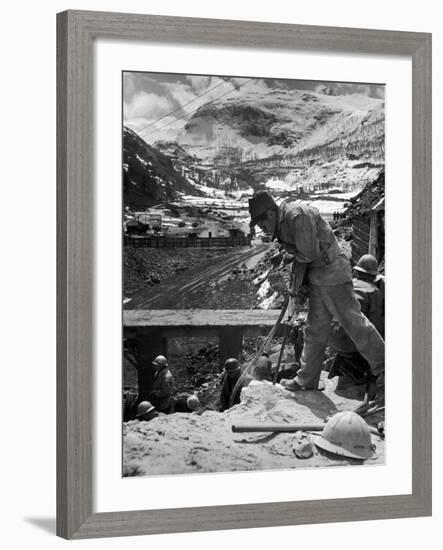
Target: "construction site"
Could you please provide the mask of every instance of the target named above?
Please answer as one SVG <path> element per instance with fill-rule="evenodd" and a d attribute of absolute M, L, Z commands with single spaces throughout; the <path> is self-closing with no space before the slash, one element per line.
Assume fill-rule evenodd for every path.
<path fill-rule="evenodd" d="M 384 194 L 384 101 L 365 95 L 331 95 L 331 90 L 311 91 L 275 89 L 275 83 L 268 91 L 226 92 L 236 94 L 235 100 L 210 101 L 193 112 L 175 141 L 160 139 L 155 128 L 135 131 L 125 126 L 123 136 L 123 389 L 123 477 L 381 464 L 385 462 L 385 407 L 380 398 L 380 379 L 350 339 L 352 326 L 345 329 L 331 316 L 317 387 L 298 386 L 311 311 L 312 287 L 306 283 L 311 260 L 296 261 L 274 235 L 252 222 L 251 202 L 263 192 L 281 213 L 287 204 L 300 204 L 303 211 L 317 217 L 336 248 L 335 257 L 353 269 L 354 301 L 358 299 L 359 285 L 372 290 L 371 308 L 358 311 L 384 349 Z M 217 126 L 219 135 L 229 135 L 229 142 L 208 137 L 208 129 Z M 302 113 L 293 124 L 286 121 L 296 113 Z M 283 124 L 300 130 L 277 130 Z"/>
<path fill-rule="evenodd" d="M 244 373 L 251 375 L 259 358 L 266 353 L 279 380 L 292 378 L 297 373 L 303 341 L 302 335 L 307 313 L 307 298 L 298 299 L 289 330 L 286 308 L 290 283 L 289 266 L 271 264 L 278 249 L 278 243 L 263 243 L 260 238 L 252 238 L 252 245 L 221 249 L 172 250 L 130 249 L 129 259 L 134 253 L 140 254 L 139 268 L 149 285 L 135 292 L 136 282 L 128 277 L 125 295 L 131 295 L 124 307 L 124 394 L 132 393 L 139 395 L 139 402 L 148 398 L 154 384 L 155 370 L 152 363 L 158 355 L 166 357 L 174 380 L 174 397 L 198 396 L 198 409 L 153 417 L 147 422 L 132 419 L 123 424 L 124 460 L 124 476 L 180 473 L 270 469 L 361 464 L 361 459 L 337 455 L 314 444 L 330 418 L 338 413 L 358 409 L 367 396 L 367 384 L 339 374 L 331 378 L 332 351 L 328 350 L 321 377 L 324 384 L 324 391 L 290 392 L 274 379 L 250 384 L 241 390 L 241 402 L 220 411 L 220 394 L 225 374 L 224 365 L 229 358 L 237 358 Z M 341 245 L 352 263 L 365 252 L 376 256 L 382 269 L 384 254 L 384 214 L 383 210 L 384 178 L 383 173 L 352 200 L 339 221 L 331 222 Z M 383 464 L 385 450 L 384 407 L 362 415 L 370 429 L 374 453 L 363 461 L 369 464 Z"/>

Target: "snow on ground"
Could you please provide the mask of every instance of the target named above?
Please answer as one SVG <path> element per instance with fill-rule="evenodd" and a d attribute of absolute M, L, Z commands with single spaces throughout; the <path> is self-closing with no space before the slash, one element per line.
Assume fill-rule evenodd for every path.
<path fill-rule="evenodd" d="M 207 194 L 210 197 L 215 197 L 220 198 L 222 199 L 226 197 L 225 191 L 214 188 L 203 184 L 199 184 L 194 181 L 190 178 L 187 179 L 200 191 Z"/>
<path fill-rule="evenodd" d="M 345 201 L 350 199 L 358 194 L 361 190 L 362 189 L 356 189 L 348 192 L 338 193 L 328 193 L 328 195 L 332 198 L 336 198 L 345 200 Z"/>
<path fill-rule="evenodd" d="M 309 205 L 315 207 L 319 210 L 321 214 L 331 214 L 336 211 L 342 211 L 344 208 L 344 202 L 333 201 L 321 200 L 315 200 L 307 202 Z"/>
<path fill-rule="evenodd" d="M 297 189 L 294 183 L 278 179 L 271 179 L 266 182 L 265 185 L 268 189 L 275 192 L 275 191 L 284 192 Z"/>

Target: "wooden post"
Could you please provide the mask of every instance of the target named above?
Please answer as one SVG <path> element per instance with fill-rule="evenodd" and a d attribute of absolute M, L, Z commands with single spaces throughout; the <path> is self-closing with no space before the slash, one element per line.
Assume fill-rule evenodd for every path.
<path fill-rule="evenodd" d="M 145 328 L 139 327 L 137 330 L 137 341 L 138 347 L 137 362 L 138 384 L 138 391 L 140 400 L 149 400 L 148 397 L 153 388 L 155 370 L 152 363 L 156 356 L 161 355 L 167 356 L 167 339 L 163 337 L 161 328 Z"/>
<path fill-rule="evenodd" d="M 372 255 L 378 259 L 378 238 L 377 215 L 377 211 L 372 211 L 370 221 L 369 242 L 368 253 Z"/>
<path fill-rule="evenodd" d="M 232 357 L 241 360 L 242 354 L 243 332 L 243 327 L 225 327 L 218 330 L 220 345 L 220 350 L 219 354 L 220 366 L 223 367 L 224 363 L 227 359 Z"/>

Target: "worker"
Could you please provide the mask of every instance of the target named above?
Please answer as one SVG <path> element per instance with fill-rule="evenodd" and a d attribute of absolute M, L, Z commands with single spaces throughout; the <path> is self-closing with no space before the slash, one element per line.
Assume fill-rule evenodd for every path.
<path fill-rule="evenodd" d="M 354 267 L 353 287 L 363 313 L 375 327 L 382 337 L 384 337 L 385 324 L 384 315 L 385 311 L 384 296 L 384 287 L 379 287 L 378 282 L 381 277 L 378 270 L 378 263 L 374 255 L 364 254 Z M 329 342 L 330 352 L 334 355 L 330 370 L 329 378 L 340 375 L 356 384 L 366 382 L 370 369 L 368 362 L 360 354 L 342 326 L 334 319 L 332 326 Z"/>
<path fill-rule="evenodd" d="M 154 406 L 148 401 L 143 401 L 138 405 L 136 415 L 136 419 L 140 421 L 148 421 L 154 418 L 159 416 L 159 414 Z"/>
<path fill-rule="evenodd" d="M 384 402 L 384 340 L 371 322 L 363 315 L 352 285 L 352 274 L 350 262 L 342 250 L 330 226 L 319 213 L 318 209 L 298 201 L 287 201 L 278 205 L 267 191 L 260 191 L 249 200 L 249 211 L 251 218 L 251 224 L 255 224 L 273 240 L 277 239 L 284 249 L 295 256 L 297 262 L 306 263 L 309 294 L 308 316 L 305 330 L 303 351 L 300 360 L 300 368 L 296 376 L 284 384 L 287 389 L 293 391 L 304 389 L 316 390 L 323 388 L 319 385 L 321 371 L 329 336 L 332 319 L 336 318 L 353 342 L 360 353 L 368 362 L 377 381 L 377 402 Z"/>
<path fill-rule="evenodd" d="M 194 394 L 190 395 L 185 395 L 175 398 L 174 408 L 174 412 L 190 413 L 196 411 L 200 408 L 200 401 L 197 395 Z"/>
<path fill-rule="evenodd" d="M 248 374 L 242 375 L 242 371 L 236 358 L 230 358 L 225 361 L 224 368 L 224 372 L 222 382 L 222 387 L 220 395 L 220 411 L 224 411 L 230 407 L 230 402 L 231 394 L 241 375 L 242 379 L 233 397 L 232 404 L 236 404 L 240 403 L 240 394 L 242 389 L 248 385 L 254 378 Z"/>
<path fill-rule="evenodd" d="M 272 362 L 270 358 L 265 355 L 263 355 L 258 358 L 254 370 L 254 376 L 255 380 L 251 382 L 251 384 L 255 382 L 261 383 L 264 382 L 272 382 L 272 378 L 273 374 L 272 369 Z"/>
<path fill-rule="evenodd" d="M 150 393 L 149 397 L 153 404 L 159 412 L 163 412 L 167 414 L 173 413 L 174 407 L 174 400 L 173 396 L 174 388 L 174 382 L 173 377 L 168 367 L 168 360 L 162 355 L 158 355 L 151 364 L 155 367 L 154 384 L 153 389 Z"/>

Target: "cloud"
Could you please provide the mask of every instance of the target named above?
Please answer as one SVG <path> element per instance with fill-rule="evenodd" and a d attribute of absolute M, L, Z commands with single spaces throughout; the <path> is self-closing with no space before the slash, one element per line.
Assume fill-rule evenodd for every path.
<path fill-rule="evenodd" d="M 192 75 L 188 75 L 187 74 L 186 79 L 190 82 L 191 86 L 196 93 L 199 93 L 210 88 L 210 82 L 213 77 L 208 76 Z"/>
<path fill-rule="evenodd" d="M 182 108 L 174 114 L 177 117 L 188 117 L 198 110 L 199 107 L 207 103 L 229 95 L 237 93 L 237 86 L 233 84 L 230 80 L 217 77 L 186 76 L 186 78 L 189 83 L 185 82 L 166 83 L 165 87 L 170 95 Z"/>
<path fill-rule="evenodd" d="M 125 102 L 124 109 L 124 113 L 125 119 L 141 118 L 141 117 L 147 120 L 154 120 L 166 115 L 173 110 L 173 106 L 169 100 L 165 96 L 161 96 L 153 93 L 137 92 L 129 102 Z"/>
<path fill-rule="evenodd" d="M 374 86 L 374 91 L 373 89 L 374 96 L 378 98 L 383 99 L 385 98 L 385 86 L 381 85 L 379 86 Z"/>

